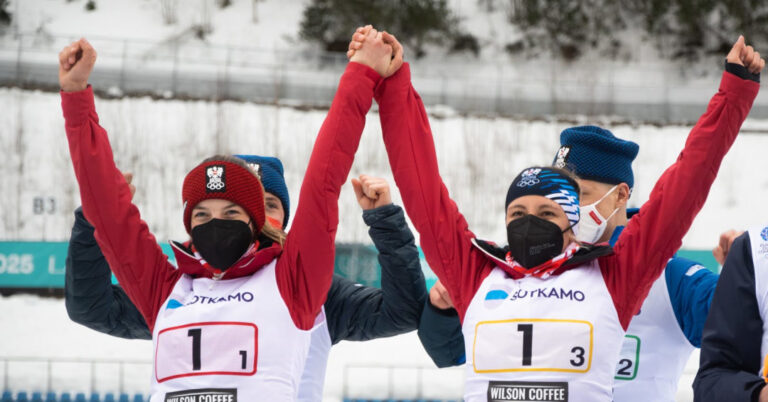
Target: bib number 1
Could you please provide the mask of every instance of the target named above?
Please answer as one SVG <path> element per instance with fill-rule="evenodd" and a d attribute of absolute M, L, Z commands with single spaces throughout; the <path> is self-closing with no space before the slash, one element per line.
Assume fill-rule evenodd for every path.
<path fill-rule="evenodd" d="M 156 345 L 155 372 L 158 383 L 175 378 L 200 375 L 254 375 L 257 369 L 258 329 L 253 323 L 231 322 L 202 322 L 163 329 L 158 334 Z"/>
<path fill-rule="evenodd" d="M 532 353 L 533 331 L 533 324 L 518 324 L 518 331 L 523 333 L 522 365 L 523 366 L 532 366 Z M 585 351 L 584 347 L 579 346 L 574 346 L 570 351 L 574 354 L 574 358 L 570 360 L 571 365 L 575 367 L 583 366 L 585 359 L 584 357 Z"/>

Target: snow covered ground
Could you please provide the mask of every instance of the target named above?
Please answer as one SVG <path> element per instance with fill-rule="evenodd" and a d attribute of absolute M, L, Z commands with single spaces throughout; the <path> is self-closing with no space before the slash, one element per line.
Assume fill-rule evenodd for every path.
<path fill-rule="evenodd" d="M 125 340 L 104 335 L 73 323 L 67 317 L 63 300 L 24 295 L 0 298 L 0 379 L 8 378 L 10 390 L 46 390 L 46 363 L 12 362 L 3 367 L 3 359 L 16 357 L 64 360 L 102 361 L 95 365 L 95 375 L 89 363 L 57 363 L 52 366 L 52 389 L 63 392 L 118 392 L 119 386 L 117 366 L 106 361 L 146 362 L 143 364 L 125 364 L 125 380 L 122 390 L 131 393 L 147 393 L 150 383 L 152 346 L 150 341 Z M 396 398 L 460 398 L 463 391 L 463 368 L 436 370 L 421 346 L 415 333 L 366 342 L 342 342 L 334 346 L 330 354 L 327 372 L 324 402 L 340 402 L 344 391 L 349 397 Z M 694 352 L 686 367 L 686 373 L 680 382 L 677 401 L 692 401 L 691 383 L 698 364 L 698 352 Z M 394 384 L 393 393 L 389 393 L 389 380 Z M 420 377 L 422 382 L 422 392 L 417 388 Z M 420 374 L 416 367 L 427 367 Z M 401 367 L 390 372 L 388 366 Z"/>

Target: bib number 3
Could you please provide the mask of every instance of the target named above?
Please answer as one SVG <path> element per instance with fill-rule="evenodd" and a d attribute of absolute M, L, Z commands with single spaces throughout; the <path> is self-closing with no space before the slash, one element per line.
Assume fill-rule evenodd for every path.
<path fill-rule="evenodd" d="M 159 332 L 156 343 L 155 374 L 158 382 L 163 382 L 175 378 L 200 375 L 252 375 L 256 373 L 257 367 L 258 339 L 258 329 L 253 323 L 231 322 L 202 322 L 164 329 Z"/>
<path fill-rule="evenodd" d="M 591 365 L 593 328 L 590 322 L 574 320 L 544 319 L 514 319 L 510 320 L 480 322 L 476 325 L 473 352 L 473 363 L 475 372 L 482 373 L 524 371 L 583 372 L 589 371 Z"/>

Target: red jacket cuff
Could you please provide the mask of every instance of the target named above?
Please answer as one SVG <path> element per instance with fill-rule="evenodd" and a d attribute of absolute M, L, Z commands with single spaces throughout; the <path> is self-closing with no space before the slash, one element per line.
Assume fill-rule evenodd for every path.
<path fill-rule="evenodd" d="M 377 88 L 374 97 L 378 103 L 383 96 L 385 92 L 399 88 L 409 88 L 411 81 L 410 65 L 406 61 L 393 75 L 383 80 L 381 84 Z"/>
<path fill-rule="evenodd" d="M 74 126 L 84 123 L 88 118 L 92 111 L 95 111 L 93 88 L 89 85 L 86 89 L 74 92 L 68 92 L 60 91 L 62 103 L 63 116 L 67 125 Z"/>
<path fill-rule="evenodd" d="M 727 94 L 733 94 L 735 99 L 733 100 L 739 100 L 747 103 L 751 105 L 760 90 L 760 84 L 754 81 L 746 79 L 743 79 L 732 73 L 726 71 L 723 73 L 719 90 Z"/>
<path fill-rule="evenodd" d="M 356 62 L 349 62 L 347 66 L 344 74 L 355 75 L 360 75 L 366 78 L 369 83 L 375 88 L 382 80 L 382 76 L 369 66 Z"/>

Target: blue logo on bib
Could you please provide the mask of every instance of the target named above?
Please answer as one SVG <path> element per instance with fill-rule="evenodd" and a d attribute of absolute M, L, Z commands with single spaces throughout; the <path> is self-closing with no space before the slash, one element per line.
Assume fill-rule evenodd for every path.
<path fill-rule="evenodd" d="M 502 300 L 507 298 L 509 294 L 503 290 L 490 290 L 486 295 L 485 300 Z"/>
<path fill-rule="evenodd" d="M 764 227 L 761 232 L 761 237 L 764 239 L 762 240 L 768 241 L 768 227 Z"/>
<path fill-rule="evenodd" d="M 509 296 L 510 289 L 509 289 L 504 286 L 499 286 L 497 285 L 485 294 L 484 304 L 486 308 L 495 308 L 500 306 Z"/>
<path fill-rule="evenodd" d="M 166 309 L 175 309 L 183 306 L 184 305 L 180 302 L 174 299 L 170 299 L 167 304 Z"/>

